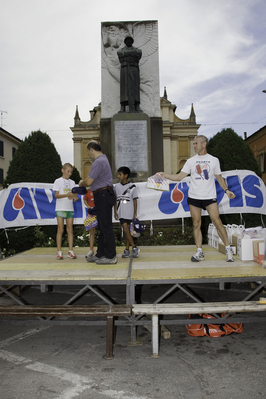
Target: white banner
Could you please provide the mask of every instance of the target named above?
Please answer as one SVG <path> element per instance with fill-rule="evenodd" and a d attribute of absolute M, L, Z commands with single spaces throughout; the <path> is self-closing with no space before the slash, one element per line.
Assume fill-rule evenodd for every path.
<path fill-rule="evenodd" d="M 10 185 L 7 189 L 0 191 L 0 228 L 35 225 L 49 225 L 56 224 L 55 211 L 55 198 L 52 188 L 54 184 L 40 183 L 19 183 Z M 236 195 L 235 199 L 229 200 L 227 196 L 216 181 L 217 198 L 220 214 L 237 213 L 253 213 L 266 214 L 266 188 L 264 182 L 253 172 L 246 170 L 236 170 L 222 173 L 230 190 Z M 187 203 L 188 190 L 191 178 L 187 177 L 180 182 L 173 182 L 169 181 L 169 191 L 160 191 L 146 188 L 147 182 L 136 183 L 138 193 L 138 218 L 143 221 L 190 217 L 189 207 Z M 74 224 L 82 224 L 87 215 L 82 196 L 74 205 L 75 217 Z M 201 212 L 203 215 L 207 214 L 206 210 Z"/>

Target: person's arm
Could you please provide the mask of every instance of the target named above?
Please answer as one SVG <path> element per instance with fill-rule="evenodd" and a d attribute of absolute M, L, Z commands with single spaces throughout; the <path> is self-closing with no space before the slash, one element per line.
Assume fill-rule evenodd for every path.
<path fill-rule="evenodd" d="M 219 175 L 215 175 L 216 178 L 218 182 L 221 187 L 225 192 L 228 195 L 229 199 L 233 199 L 235 198 L 235 194 L 231 191 L 228 188 L 225 181 L 222 176 L 221 174 Z"/>
<path fill-rule="evenodd" d="M 138 219 L 137 218 L 137 198 L 135 198 L 133 199 L 134 209 L 134 220 Z"/>
<path fill-rule="evenodd" d="M 156 174 L 160 175 L 165 178 L 173 181 L 180 181 L 184 178 L 188 176 L 188 173 L 183 172 L 181 171 L 180 173 L 176 174 L 167 174 L 163 172 L 157 172 Z"/>
<path fill-rule="evenodd" d="M 79 197 L 77 193 L 70 193 L 72 194 L 67 197 L 75 202 L 79 200 Z"/>
<path fill-rule="evenodd" d="M 72 193 L 71 191 L 65 194 L 59 194 L 59 191 L 54 191 L 55 197 L 57 199 L 65 198 L 72 199 L 75 201 L 79 200 L 78 199 L 78 198 L 77 194 Z"/>
<path fill-rule="evenodd" d="M 82 180 L 79 181 L 79 186 L 84 187 L 90 187 L 94 181 L 94 179 L 87 177 L 86 179 Z"/>
<path fill-rule="evenodd" d="M 118 219 L 117 204 L 117 201 L 115 198 L 114 209 L 114 217 L 117 221 Z"/>

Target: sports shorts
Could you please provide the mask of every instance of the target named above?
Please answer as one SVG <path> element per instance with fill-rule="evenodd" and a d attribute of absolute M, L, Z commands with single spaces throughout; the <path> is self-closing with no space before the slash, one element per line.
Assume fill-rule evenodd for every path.
<path fill-rule="evenodd" d="M 74 211 L 55 211 L 56 216 L 59 217 L 63 218 L 64 219 L 74 218 Z"/>
<path fill-rule="evenodd" d="M 129 226 L 131 224 L 132 220 L 131 220 L 120 218 L 119 220 L 121 225 L 124 225 L 122 224 L 127 223 Z"/>
<path fill-rule="evenodd" d="M 196 199 L 188 197 L 187 201 L 188 205 L 191 205 L 201 209 L 206 210 L 206 207 L 211 204 L 213 203 L 217 203 L 217 199 L 216 198 L 210 199 Z"/>

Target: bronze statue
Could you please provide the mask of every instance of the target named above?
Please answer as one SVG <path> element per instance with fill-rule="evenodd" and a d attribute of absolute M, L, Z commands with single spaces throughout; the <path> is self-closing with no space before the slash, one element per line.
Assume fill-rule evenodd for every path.
<path fill-rule="evenodd" d="M 120 112 L 126 112 L 126 106 L 128 106 L 128 112 L 141 112 L 140 107 L 140 82 L 139 65 L 139 61 L 142 56 L 142 50 L 138 49 L 133 46 L 134 40 L 131 36 L 127 36 L 123 42 L 127 45 L 121 49 L 117 50 L 118 57 L 121 65 L 120 76 L 120 100 L 121 108 Z"/>

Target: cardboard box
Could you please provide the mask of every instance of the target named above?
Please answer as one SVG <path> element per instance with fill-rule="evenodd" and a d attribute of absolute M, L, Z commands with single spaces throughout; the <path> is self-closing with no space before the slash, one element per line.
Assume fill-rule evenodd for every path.
<path fill-rule="evenodd" d="M 261 265 L 263 264 L 264 253 L 264 249 L 265 243 L 264 239 L 260 239 L 256 240 L 253 240 L 253 260 L 257 263 Z"/>
<path fill-rule="evenodd" d="M 240 260 L 245 261 L 253 261 L 254 256 L 253 255 L 253 242 L 256 241 L 260 240 L 264 240 L 263 238 L 258 236 L 253 238 L 247 237 L 239 235 L 238 237 L 237 248 L 237 256 Z"/>
<path fill-rule="evenodd" d="M 226 254 L 226 251 L 225 246 L 223 242 L 220 242 L 218 248 L 219 252 L 224 253 L 222 254 Z M 233 252 L 233 254 L 236 254 L 236 246 L 230 245 L 231 248 Z"/>

